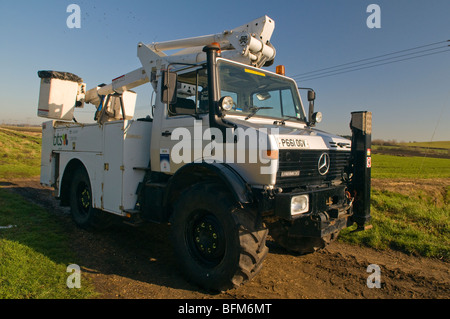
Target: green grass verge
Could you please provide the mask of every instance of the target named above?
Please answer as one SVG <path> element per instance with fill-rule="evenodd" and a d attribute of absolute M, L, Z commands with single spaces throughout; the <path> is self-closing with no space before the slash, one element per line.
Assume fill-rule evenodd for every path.
<path fill-rule="evenodd" d="M 432 178 L 446 179 L 450 177 L 450 159 L 445 159 L 422 157 L 411 157 L 375 154 L 372 157 L 372 177 L 390 182 L 405 179 L 416 181 L 417 185 L 409 193 L 404 191 L 400 194 L 401 190 L 395 191 L 389 191 L 372 188 L 371 199 L 371 212 L 373 229 L 362 232 L 354 232 L 356 225 L 344 230 L 340 233 L 340 240 L 345 242 L 359 244 L 378 249 L 385 249 L 389 248 L 416 255 L 438 258 L 448 261 L 450 257 L 450 207 L 448 202 L 450 189 L 447 187 L 443 192 L 437 184 L 433 194 L 422 191 L 420 180 L 431 179 L 429 183 L 433 184 Z M 436 205 L 437 202 L 442 204 Z"/>
<path fill-rule="evenodd" d="M 426 179 L 433 178 L 450 178 L 450 159 L 419 157 L 412 157 L 388 155 L 374 154 L 372 156 L 372 178 L 390 178 L 388 179 L 405 178 Z"/>
<path fill-rule="evenodd" d="M 71 289 L 67 288 L 66 280 L 71 273 L 67 273 L 67 266 L 74 263 L 74 257 L 69 245 L 68 238 L 62 226 L 56 218 L 40 207 L 28 202 L 20 196 L 11 193 L 4 189 L 0 189 L 0 226 L 14 225 L 12 228 L 0 228 L 0 299 L 62 299 L 89 298 L 95 295 L 93 287 L 86 279 L 82 277 L 80 289 L 75 288 Z"/>
<path fill-rule="evenodd" d="M 378 249 L 385 249 L 389 248 L 405 252 L 410 254 L 438 258 L 449 262 L 450 252 L 450 222 L 449 205 L 446 204 L 441 207 L 436 207 L 428 201 L 392 192 L 386 191 L 373 190 L 371 196 L 371 212 L 373 228 L 369 230 L 360 232 L 354 232 L 357 226 L 353 226 L 342 231 L 340 235 L 340 240 L 345 242 L 359 244 Z"/>
<path fill-rule="evenodd" d="M 40 133 L 32 133 L 0 128 L 0 179 L 22 178 L 36 176 L 40 175 L 41 138 Z"/>

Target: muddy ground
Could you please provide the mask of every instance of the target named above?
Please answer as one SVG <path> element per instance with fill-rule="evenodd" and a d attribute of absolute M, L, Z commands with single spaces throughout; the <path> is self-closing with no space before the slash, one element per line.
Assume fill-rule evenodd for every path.
<path fill-rule="evenodd" d="M 450 299 L 450 269 L 449 264 L 440 260 L 411 256 L 392 250 L 382 251 L 335 242 L 323 250 L 312 254 L 300 256 L 290 254 L 269 240 L 268 244 L 270 251 L 258 276 L 243 286 L 217 294 L 212 294 L 188 283 L 182 275 L 174 257 L 168 237 L 170 226 L 150 224 L 137 228 L 121 223 L 115 224 L 107 230 L 99 232 L 87 232 L 76 227 L 71 220 L 68 208 L 60 208 L 58 202 L 52 198 L 50 188 L 41 187 L 37 178 L 11 181 L 1 185 L 44 207 L 64 224 L 70 236 L 73 249 L 78 257 L 73 262 L 81 266 L 82 275 L 91 280 L 99 293 L 99 298 L 109 299 L 166 298 L 211 299 L 344 299 L 398 299 L 429 299 Z M 381 288 L 368 288 L 367 279 L 372 274 L 367 272 L 367 267 L 371 264 L 377 264 L 381 270 Z"/>

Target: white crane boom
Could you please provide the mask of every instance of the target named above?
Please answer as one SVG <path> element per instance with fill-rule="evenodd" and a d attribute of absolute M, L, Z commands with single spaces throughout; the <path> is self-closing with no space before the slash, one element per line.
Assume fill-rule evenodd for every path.
<path fill-rule="evenodd" d="M 151 81 L 151 74 L 159 75 L 161 68 L 167 67 L 169 64 L 184 63 L 195 64 L 206 60 L 206 56 L 202 50 L 204 46 L 215 42 L 219 44 L 221 48 L 223 57 L 243 63 L 259 67 L 271 62 L 275 58 L 276 52 L 270 41 L 275 25 L 274 20 L 266 16 L 263 16 L 246 24 L 229 31 L 225 31 L 217 34 L 208 35 L 155 43 L 147 45 L 140 43 L 138 45 L 138 55 L 143 67 L 130 72 L 112 80 L 111 84 L 100 87 L 96 87 L 86 92 L 85 102 L 96 105 L 100 105 L 100 96 L 104 96 L 116 92 L 120 93 Z M 183 49 L 169 56 L 163 51 L 168 50 L 177 50 Z"/>

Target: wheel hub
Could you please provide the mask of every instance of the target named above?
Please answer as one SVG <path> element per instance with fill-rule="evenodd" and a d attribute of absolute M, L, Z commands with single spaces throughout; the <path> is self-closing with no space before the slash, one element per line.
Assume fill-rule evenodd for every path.
<path fill-rule="evenodd" d="M 79 183 L 77 191 L 78 205 L 80 212 L 85 214 L 89 211 L 91 203 L 91 195 L 90 191 L 85 183 Z"/>
<path fill-rule="evenodd" d="M 84 189 L 81 194 L 81 202 L 84 209 L 88 208 L 90 203 L 90 195 L 87 189 Z"/>
<path fill-rule="evenodd" d="M 222 260 L 225 249 L 225 243 L 222 229 L 218 220 L 214 215 L 208 213 L 198 216 L 194 220 L 192 224 L 190 245 L 193 252 L 203 262 L 210 265 L 216 265 Z"/>
<path fill-rule="evenodd" d="M 211 224 L 206 222 L 203 222 L 195 228 L 195 241 L 199 250 L 208 255 L 214 254 L 218 247 L 218 236 L 215 230 Z"/>

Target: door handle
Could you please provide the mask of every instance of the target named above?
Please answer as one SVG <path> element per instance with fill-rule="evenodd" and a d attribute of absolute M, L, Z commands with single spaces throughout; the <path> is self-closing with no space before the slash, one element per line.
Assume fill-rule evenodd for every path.
<path fill-rule="evenodd" d="M 166 137 L 171 136 L 172 132 L 168 131 L 164 131 L 163 133 L 162 131 L 162 136 Z"/>

